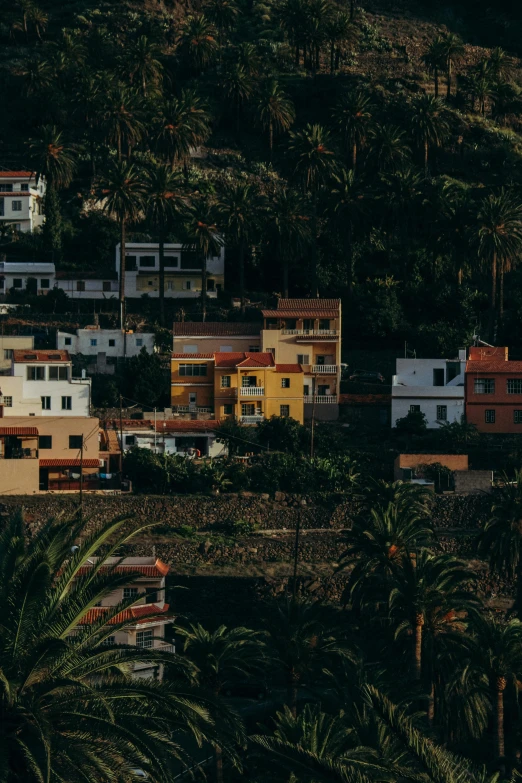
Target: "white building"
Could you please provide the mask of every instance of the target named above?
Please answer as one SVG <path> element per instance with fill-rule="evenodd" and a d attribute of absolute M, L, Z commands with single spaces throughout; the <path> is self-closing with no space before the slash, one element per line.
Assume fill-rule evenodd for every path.
<path fill-rule="evenodd" d="M 43 208 L 43 201 L 45 194 L 45 180 L 41 177 L 37 185 L 35 173 L 27 171 L 0 171 L 0 221 L 14 226 L 16 230 L 26 232 L 42 226 L 45 220 Z"/>
<path fill-rule="evenodd" d="M 22 291 L 26 289 L 28 280 L 33 278 L 36 282 L 36 293 L 39 295 L 45 295 L 55 286 L 55 267 L 54 263 L 40 263 L 8 261 L 4 261 L 0 263 L 0 295 L 6 295 L 12 288 L 16 291 Z"/>
<path fill-rule="evenodd" d="M 137 356 L 145 348 L 148 354 L 154 352 L 155 337 L 154 333 L 138 333 L 116 329 L 102 329 L 98 326 L 89 326 L 84 329 L 78 329 L 75 334 L 57 331 L 57 350 L 65 350 L 74 355 L 80 354 L 92 360 L 92 366 L 88 367 L 88 372 L 97 372 L 114 373 L 117 359 Z"/>
<path fill-rule="evenodd" d="M 155 418 L 140 420 L 126 420 L 122 422 L 123 436 L 123 450 L 126 451 L 134 447 L 147 448 L 155 453 L 185 456 L 189 455 L 207 457 L 214 458 L 227 455 L 226 445 L 217 441 L 219 425 L 218 421 L 164 419 L 162 413 L 158 412 Z M 120 421 L 114 421 L 113 426 L 120 441 Z M 152 416 L 155 414 L 146 414 Z"/>
<path fill-rule="evenodd" d="M 0 417 L 21 416 L 90 417 L 91 381 L 87 378 L 72 378 L 72 361 L 67 351 L 13 350 L 11 374 L 0 378 Z"/>
<path fill-rule="evenodd" d="M 0 335 L 0 375 L 9 374 L 11 370 L 12 361 L 14 350 L 32 351 L 34 348 L 34 336 L 8 335 Z"/>
<path fill-rule="evenodd" d="M 447 422 L 460 422 L 465 412 L 464 399 L 464 377 L 466 362 L 466 349 L 461 349 L 457 359 L 396 359 L 396 372 L 392 381 L 392 426 L 396 425 L 397 419 L 403 418 L 411 411 L 420 411 L 426 415 L 428 428 L 435 429 Z"/>
<path fill-rule="evenodd" d="M 196 253 L 186 249 L 182 244 L 165 244 L 165 296 L 169 298 L 195 298 L 201 296 L 202 284 L 202 264 Z M 159 297 L 159 248 L 157 243 L 127 243 L 126 250 L 125 292 L 127 298 L 139 298 L 145 294 L 154 298 Z M 224 288 L 224 264 L 225 252 L 222 246 L 219 256 L 211 257 L 207 260 L 207 296 L 214 297 Z M 116 248 L 116 271 L 119 278 L 120 262 L 120 244 Z"/>
<path fill-rule="evenodd" d="M 55 286 L 63 290 L 69 298 L 74 300 L 83 299 L 110 299 L 119 297 L 119 285 L 116 273 L 109 272 L 103 277 L 98 276 L 88 273 L 74 273 L 62 271 L 56 272 L 56 279 Z"/>

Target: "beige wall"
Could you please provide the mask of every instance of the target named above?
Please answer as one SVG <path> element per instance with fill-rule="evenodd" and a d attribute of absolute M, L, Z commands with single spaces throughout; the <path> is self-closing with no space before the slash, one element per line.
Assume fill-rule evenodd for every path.
<path fill-rule="evenodd" d="M 4 351 L 7 350 L 32 350 L 34 346 L 34 337 L 30 336 L 6 336 L 2 335 L 0 338 L 0 372 L 2 372 L 10 369 L 11 365 L 11 358 L 5 358 Z"/>
<path fill-rule="evenodd" d="M 313 343 L 313 336 L 306 342 L 298 342 L 295 335 L 285 335 L 279 330 L 262 330 L 262 350 L 267 351 L 272 348 L 275 348 L 275 359 L 276 363 L 296 363 L 298 354 L 309 355 L 310 364 L 315 364 L 318 355 L 330 355 L 334 356 L 334 360 L 331 364 L 340 364 L 340 340 L 325 341 L 319 340 Z"/>
<path fill-rule="evenodd" d="M 178 336 L 174 335 L 173 350 L 174 353 L 184 353 L 184 346 L 197 346 L 197 353 L 209 353 L 220 352 L 223 347 L 230 347 L 233 352 L 248 352 L 252 346 L 260 347 L 261 339 L 259 334 L 252 336 L 231 336 L 209 337 L 196 336 L 192 337 Z"/>
<path fill-rule="evenodd" d="M 39 459 L 18 459 L 8 460 L 2 459 L 0 462 L 0 495 L 18 495 L 39 493 Z"/>
<path fill-rule="evenodd" d="M 452 455 L 438 454 L 434 455 L 426 454 L 401 454 L 394 460 L 394 477 L 396 481 L 402 478 L 402 468 L 415 468 L 420 465 L 426 465 L 439 463 L 444 466 L 452 470 L 468 471 L 468 455 Z"/>

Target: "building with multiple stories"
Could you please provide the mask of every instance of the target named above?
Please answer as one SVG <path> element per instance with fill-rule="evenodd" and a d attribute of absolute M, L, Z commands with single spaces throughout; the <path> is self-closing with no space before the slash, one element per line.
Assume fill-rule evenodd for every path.
<path fill-rule="evenodd" d="M 174 323 L 173 330 L 173 353 L 204 353 L 209 354 L 219 352 L 261 352 L 261 324 L 254 322 L 210 322 L 192 322 Z"/>
<path fill-rule="evenodd" d="M 106 626 L 108 635 L 105 643 L 109 645 L 122 644 L 148 650 L 153 649 L 168 653 L 175 653 L 175 645 L 165 639 L 165 628 L 172 623 L 173 618 L 169 613 L 169 605 L 166 601 L 166 577 L 170 570 L 169 566 L 155 557 L 130 557 L 122 559 L 115 557 L 109 557 L 106 562 L 107 566 L 116 566 L 116 573 L 129 575 L 129 579 L 127 584 L 102 599 L 101 604 L 91 609 L 83 618 L 82 625 L 88 626 L 111 614 Z M 151 677 L 162 679 L 162 667 L 156 663 L 146 661 L 134 664 L 133 676 L 138 679 Z M 121 601 L 135 598 L 135 604 L 119 613 L 111 612 Z M 92 557 L 89 564 L 82 567 L 78 573 L 80 577 L 88 573 L 98 562 L 98 557 Z M 114 629 L 114 633 L 110 633 L 111 626 L 119 625 L 125 623 L 123 628 Z"/>
<path fill-rule="evenodd" d="M 466 350 L 462 348 L 455 359 L 426 359 L 408 358 L 396 360 L 396 372 L 392 380 L 392 409 L 391 413 L 392 427 L 396 427 L 396 421 L 405 417 L 409 412 L 418 411 L 426 415 L 428 428 L 435 429 L 448 422 L 460 422 L 465 412 L 464 401 L 464 391 L 466 360 Z"/>
<path fill-rule="evenodd" d="M 165 297 L 170 298 L 199 298 L 202 290 L 202 260 L 194 251 L 181 244 L 165 244 Z M 139 298 L 145 294 L 153 298 L 159 298 L 159 243 L 127 243 L 126 248 L 125 281 L 125 289 L 127 298 Z M 224 265 L 225 251 L 222 247 L 218 256 L 212 256 L 207 259 L 207 297 L 216 297 L 220 291 L 224 289 Z M 116 270 L 119 280 L 121 247 L 116 245 Z"/>
<path fill-rule="evenodd" d="M 9 374 L 11 369 L 13 354 L 15 350 L 33 351 L 34 347 L 34 336 L 4 335 L 0 336 L 0 375 Z"/>
<path fill-rule="evenodd" d="M 41 177 L 37 184 L 35 173 L 28 171 L 0 171 L 0 221 L 4 224 L 9 224 L 19 231 L 30 232 L 42 226 L 45 220 L 43 206 L 43 202 L 45 194 L 45 180 Z"/>
<path fill-rule="evenodd" d="M 507 347 L 493 347 L 484 345 L 470 348 L 466 371 L 466 418 L 468 422 L 475 425 L 479 432 L 496 433 L 522 433 L 522 361 L 509 361 Z"/>
<path fill-rule="evenodd" d="M 155 335 L 151 333 L 134 332 L 117 329 L 102 329 L 96 325 L 92 325 L 72 333 L 57 331 L 57 350 L 67 350 L 71 355 L 80 355 L 88 359 L 87 374 L 101 373 L 114 374 L 117 360 L 136 356 L 144 349 L 149 353 L 153 353 L 155 348 Z"/>

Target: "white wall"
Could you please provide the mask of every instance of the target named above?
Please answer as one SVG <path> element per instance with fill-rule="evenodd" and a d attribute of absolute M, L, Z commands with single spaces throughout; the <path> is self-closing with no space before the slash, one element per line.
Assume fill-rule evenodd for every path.
<path fill-rule="evenodd" d="M 396 374 L 394 378 L 394 384 L 401 383 L 408 386 L 418 386 L 433 387 L 433 369 L 442 369 L 446 372 L 447 364 L 453 360 L 439 359 L 396 359 Z M 460 377 L 456 378 L 451 381 L 452 386 L 460 383 L 464 384 L 465 360 L 460 362 Z"/>
<path fill-rule="evenodd" d="M 71 363 L 55 363 L 33 362 L 26 364 L 17 362 L 13 364 L 13 375 L 0 378 L 0 386 L 3 396 L 13 396 L 13 408 L 4 407 L 4 416 L 17 415 L 56 416 L 90 416 L 91 383 L 90 379 L 75 379 L 71 378 L 72 368 Z M 69 380 L 49 380 L 49 366 L 68 366 Z M 39 381 L 27 380 L 27 369 L 29 367 L 41 366 L 45 367 L 45 380 Z M 51 409 L 42 409 L 42 396 L 51 397 Z M 71 410 L 62 409 L 62 397 L 71 397 Z"/>
<path fill-rule="evenodd" d="M 109 357 L 124 357 L 124 333 L 117 329 L 82 329 L 77 331 L 75 335 L 58 331 L 57 336 L 57 348 L 67 350 L 72 354 L 79 354 L 91 356 L 104 353 Z M 148 353 L 154 352 L 154 334 L 148 333 L 127 333 L 126 340 L 125 355 L 128 357 L 137 356 L 144 346 Z M 96 345 L 91 345 L 92 341 L 96 341 Z"/>
<path fill-rule="evenodd" d="M 447 406 L 446 421 L 450 423 L 455 421 L 460 422 L 465 411 L 464 404 L 464 388 L 465 352 L 459 352 L 459 360 L 433 359 L 396 359 L 396 374 L 393 378 L 392 389 L 392 427 L 396 426 L 397 419 L 404 418 L 409 412 L 412 405 L 420 406 L 420 411 L 426 415 L 428 428 L 439 429 L 444 420 L 437 418 L 437 406 Z M 455 360 L 460 362 L 460 373 L 447 383 L 447 365 Z M 444 385 L 435 387 L 433 373 L 435 369 L 444 370 Z"/>
<path fill-rule="evenodd" d="M 37 186 L 34 177 L 12 177 L 0 176 L 0 183 L 2 187 L 0 194 L 0 221 L 18 225 L 20 231 L 26 232 L 43 225 L 45 218 L 43 211 L 43 198 L 45 194 L 45 180 L 41 178 Z M 21 209 L 14 209 L 14 202 L 21 202 Z M 21 189 L 22 183 L 29 185 L 28 189 Z M 11 186 L 12 190 L 8 192 L 5 188 Z"/>
<path fill-rule="evenodd" d="M 119 281 L 105 278 L 93 279 L 83 279 L 79 273 L 76 277 L 68 279 L 60 278 L 56 280 L 55 286 L 63 290 L 70 298 L 75 300 L 92 299 L 105 299 L 118 298 L 119 294 Z"/>
<path fill-rule="evenodd" d="M 448 398 L 441 395 L 439 398 L 414 397 L 416 396 L 396 398 L 392 396 L 392 427 L 395 427 L 397 419 L 404 418 L 409 413 L 411 405 L 420 405 L 420 411 L 426 415 L 428 428 L 433 429 L 439 429 L 442 424 L 437 418 L 437 406 L 444 405 L 447 407 L 447 422 L 460 422 L 465 411 L 464 404 L 464 393 L 461 398 Z M 436 389 L 440 387 L 432 387 Z"/>
<path fill-rule="evenodd" d="M 207 441 L 207 454 L 202 456 L 207 456 L 213 458 L 226 455 L 226 444 L 217 442 L 215 433 L 211 432 L 202 433 L 197 431 L 193 433 L 186 432 L 165 434 L 165 439 L 162 432 L 156 432 L 156 450 L 154 446 L 154 433 L 149 431 L 145 433 L 143 431 L 139 432 L 123 431 L 124 450 L 128 450 L 134 446 L 126 443 L 126 436 L 135 436 L 135 441 L 134 445 L 141 448 L 149 448 L 157 453 L 178 454 L 183 455 L 193 439 L 205 438 Z"/>
<path fill-rule="evenodd" d="M 28 279 L 33 278 L 37 280 L 37 287 L 38 293 L 46 294 L 53 288 L 55 281 L 55 265 L 52 263 L 42 263 L 0 262 L 0 294 L 7 293 L 14 285 L 15 279 L 22 281 L 21 287 L 16 288 L 21 291 L 26 289 Z"/>

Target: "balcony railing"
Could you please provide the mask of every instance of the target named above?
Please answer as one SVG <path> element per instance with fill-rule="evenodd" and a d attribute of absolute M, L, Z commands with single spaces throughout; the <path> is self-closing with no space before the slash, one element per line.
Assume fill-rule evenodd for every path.
<path fill-rule="evenodd" d="M 282 329 L 282 335 L 292 335 L 315 336 L 338 336 L 338 330 L 326 329 Z"/>
<path fill-rule="evenodd" d="M 323 364 L 325 365 L 311 365 L 311 373 L 324 374 L 337 374 L 338 369 L 337 365 L 329 365 Z"/>
<path fill-rule="evenodd" d="M 34 459 L 38 458 L 38 450 L 36 449 L 22 447 L 20 448 L 15 448 L 6 454 L 5 452 L 0 452 L 0 459 L 14 460 L 23 459 Z"/>
<path fill-rule="evenodd" d="M 260 386 L 249 386 L 247 387 L 240 387 L 240 396 L 264 396 L 264 387 Z"/>
<path fill-rule="evenodd" d="M 247 424 L 255 424 L 264 421 L 264 416 L 261 414 L 257 414 L 255 415 L 242 415 L 240 419 L 242 423 Z"/>
<path fill-rule="evenodd" d="M 337 404 L 338 400 L 337 395 L 315 395 L 315 400 L 313 395 L 304 395 L 304 402 L 308 404 L 314 404 L 314 400 L 316 404 Z"/>
<path fill-rule="evenodd" d="M 149 647 L 142 646 L 138 647 L 138 649 L 150 650 L 152 649 L 172 654 L 175 654 L 175 645 L 165 642 L 161 639 L 155 639 L 155 637 Z M 133 667 L 134 671 L 157 667 L 159 664 L 152 661 L 144 661 L 142 662 L 134 662 Z"/>

